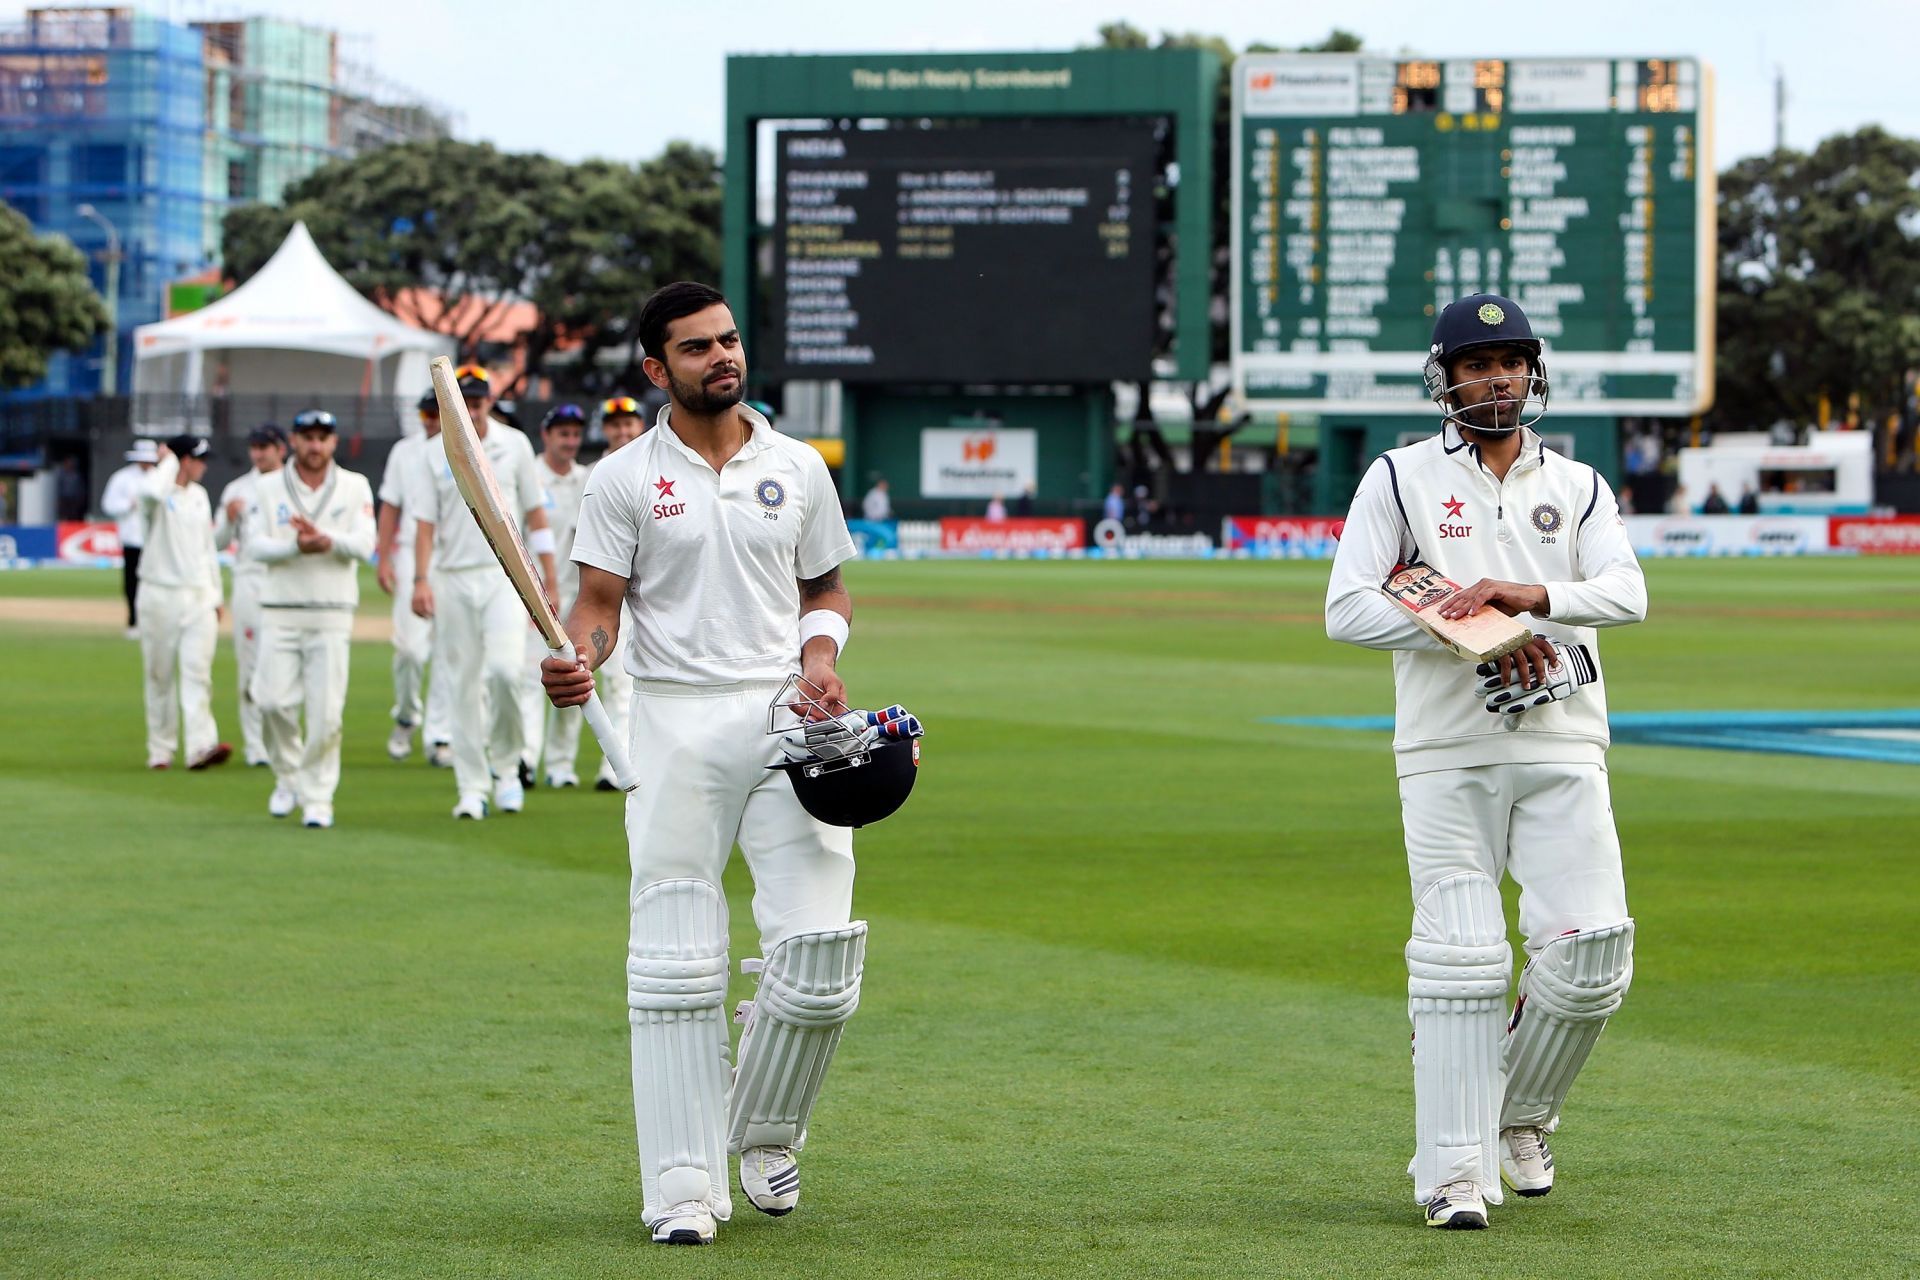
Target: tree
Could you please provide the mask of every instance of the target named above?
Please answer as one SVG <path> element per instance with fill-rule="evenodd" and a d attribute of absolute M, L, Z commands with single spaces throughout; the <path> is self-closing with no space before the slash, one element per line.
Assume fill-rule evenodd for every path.
<path fill-rule="evenodd" d="M 1909 374 L 1920 362 L 1920 141 L 1898 138 L 1874 126 L 1824 141 L 1810 154 L 1784 150 L 1743 160 L 1720 177 L 1717 379 L 1716 419 L 1751 429 L 1784 419 L 1804 423 L 1816 418 L 1822 395 L 1841 403 L 1853 394 L 1874 419 L 1903 409 Z"/>
<path fill-rule="evenodd" d="M 30 222 L 20 212 L 0 203 L 0 390 L 28 387 L 46 376 L 49 355 L 58 350 L 80 351 L 110 326 L 106 309 L 90 282 L 85 256 L 62 238 L 36 235 Z"/>

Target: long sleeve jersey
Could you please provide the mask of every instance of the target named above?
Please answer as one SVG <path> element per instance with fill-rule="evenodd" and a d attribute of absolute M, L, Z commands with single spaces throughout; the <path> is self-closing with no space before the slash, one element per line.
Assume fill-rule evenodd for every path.
<path fill-rule="evenodd" d="M 308 486 L 291 463 L 278 472 L 259 477 L 256 483 L 259 515 L 251 524 L 243 555 L 268 566 L 260 600 L 264 608 L 353 611 L 359 601 L 358 566 L 372 555 L 376 538 L 372 493 L 367 480 L 357 473 L 332 465 L 318 487 Z M 303 516 L 333 540 L 331 550 L 306 554 L 299 550 L 292 520 Z"/>
<path fill-rule="evenodd" d="M 204 588 L 208 608 L 217 607 L 224 596 L 213 538 L 211 508 L 206 490 L 198 483 L 178 484 L 179 460 L 166 453 L 142 480 L 137 500 L 145 538 L 139 569 L 140 583 L 175 588 Z"/>

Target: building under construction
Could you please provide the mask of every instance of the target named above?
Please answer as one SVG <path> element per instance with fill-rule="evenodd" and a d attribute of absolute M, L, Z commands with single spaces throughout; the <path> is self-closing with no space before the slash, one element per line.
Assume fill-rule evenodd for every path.
<path fill-rule="evenodd" d="M 66 235 L 94 262 L 94 281 L 104 294 L 111 227 L 119 242 L 117 387 L 126 387 L 132 327 L 164 317 L 167 283 L 219 262 L 222 216 L 234 204 L 278 200 L 286 187 L 329 160 L 395 142 L 449 136 L 449 115 L 381 81 L 342 52 L 343 37 L 323 28 L 267 17 L 180 24 L 123 7 L 30 9 L 21 22 L 0 28 L 0 198 L 27 216 L 39 231 Z M 101 389 L 105 343 L 89 354 L 57 357 L 44 384 L 28 395 L 83 395 Z"/>

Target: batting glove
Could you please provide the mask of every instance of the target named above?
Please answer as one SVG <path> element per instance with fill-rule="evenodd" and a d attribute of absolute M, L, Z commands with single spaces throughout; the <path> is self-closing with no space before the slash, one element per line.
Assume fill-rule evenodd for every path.
<path fill-rule="evenodd" d="M 924 736 L 924 731 L 919 720 L 898 703 L 882 710 L 865 712 L 868 724 L 879 729 L 883 737 L 907 739 Z"/>
<path fill-rule="evenodd" d="M 1571 698 L 1580 688 L 1597 680 L 1600 676 L 1597 661 L 1587 645 L 1561 644 L 1556 646 L 1556 660 L 1547 667 L 1541 683 L 1530 688 L 1504 683 L 1497 660 L 1478 664 L 1476 671 L 1482 678 L 1476 689 L 1485 697 L 1485 709 L 1490 713 L 1506 716 L 1517 716 L 1532 708 Z"/>

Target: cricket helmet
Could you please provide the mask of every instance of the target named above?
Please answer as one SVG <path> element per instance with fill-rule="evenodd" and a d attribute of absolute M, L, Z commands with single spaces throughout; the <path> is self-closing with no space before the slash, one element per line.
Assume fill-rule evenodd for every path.
<path fill-rule="evenodd" d="M 769 707 L 769 733 L 779 739 L 780 760 L 768 767 L 785 772 L 802 807 L 818 821 L 834 826 L 861 827 L 888 817 L 904 804 L 918 775 L 922 729 L 917 719 L 897 705 L 880 712 L 852 710 L 835 715 L 817 696 L 819 691 L 801 676 L 790 676 Z"/>
<path fill-rule="evenodd" d="M 1437 318 L 1423 372 L 1426 389 L 1431 399 L 1442 409 L 1446 421 L 1490 435 L 1505 435 L 1538 422 L 1546 411 L 1549 387 L 1540 344 L 1518 303 L 1500 295 L 1476 294 L 1459 299 L 1445 307 Z M 1485 427 L 1465 418 L 1454 394 L 1463 387 L 1494 380 L 1486 378 L 1451 384 L 1449 367 L 1459 355 L 1476 348 L 1496 345 L 1517 347 L 1528 353 L 1531 365 L 1517 421 L 1510 427 Z"/>

